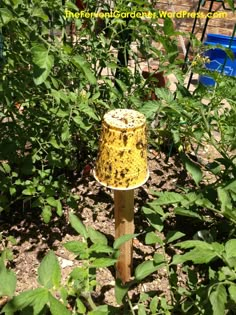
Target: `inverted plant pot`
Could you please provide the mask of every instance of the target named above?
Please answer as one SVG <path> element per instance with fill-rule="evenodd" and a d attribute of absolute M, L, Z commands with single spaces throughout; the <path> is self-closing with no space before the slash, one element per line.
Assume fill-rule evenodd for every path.
<path fill-rule="evenodd" d="M 134 110 L 126 109 L 118 109 L 107 112 L 104 117 L 102 125 L 102 130 L 100 140 L 99 151 L 96 163 L 94 175 L 96 180 L 101 184 L 107 187 L 117 190 L 127 190 L 136 188 L 142 185 L 147 181 L 149 174 L 147 160 L 147 149 L 146 126 L 146 120 L 144 115 Z"/>

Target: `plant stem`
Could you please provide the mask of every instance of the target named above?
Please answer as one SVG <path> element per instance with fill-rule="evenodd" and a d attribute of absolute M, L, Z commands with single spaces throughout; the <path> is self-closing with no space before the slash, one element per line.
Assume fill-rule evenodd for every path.
<path fill-rule="evenodd" d="M 88 293 L 88 296 L 87 294 L 86 298 L 92 310 L 95 310 L 97 306 L 96 305 L 93 300 L 90 293 Z"/>
<path fill-rule="evenodd" d="M 132 315 L 135 315 L 135 312 L 134 312 L 132 304 L 128 295 L 127 293 L 127 298 L 128 302 Z"/>

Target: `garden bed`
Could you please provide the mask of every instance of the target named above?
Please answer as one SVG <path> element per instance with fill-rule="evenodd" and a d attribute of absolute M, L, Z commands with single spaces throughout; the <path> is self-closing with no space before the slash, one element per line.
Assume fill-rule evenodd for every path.
<path fill-rule="evenodd" d="M 16 209 L 13 215 L 2 214 L 0 220 L 4 237 L 13 236 L 17 239 L 17 244 L 12 247 L 14 257 L 10 264 L 17 276 L 17 281 L 16 294 L 27 290 L 37 288 L 37 270 L 42 259 L 50 249 L 54 250 L 59 260 L 62 271 L 62 277 L 65 281 L 69 274 L 75 267 L 81 265 L 80 261 L 75 260 L 75 256 L 63 247 L 63 243 L 73 240 L 77 240 L 81 239 L 70 226 L 68 222 L 68 213 L 71 209 L 67 208 L 62 218 L 55 217 L 49 224 L 42 223 L 39 211 L 33 212 L 29 209 L 29 204 L 25 204 L 23 212 Z M 153 246 L 145 245 L 142 233 L 150 227 L 142 213 L 141 209 L 147 202 L 152 200 L 153 196 L 149 193 L 153 190 L 160 191 L 171 191 L 180 192 L 182 187 L 190 187 L 194 184 L 181 165 L 178 154 L 168 157 L 168 153 L 158 152 L 152 149 L 149 153 L 149 158 L 150 178 L 144 186 L 135 190 L 135 233 L 141 233 L 140 236 L 134 239 L 134 268 L 143 261 L 151 259 L 154 253 L 158 251 L 159 245 Z M 76 182 L 72 192 L 80 194 L 78 208 L 74 213 L 81 218 L 84 224 L 92 227 L 106 235 L 111 246 L 114 241 L 115 228 L 113 202 L 113 194 L 111 190 L 100 186 L 91 175 L 90 175 Z M 106 303 L 113 306 L 117 305 L 114 292 L 115 280 L 115 269 L 113 268 L 104 268 L 97 270 L 97 283 L 96 290 L 93 294 L 97 305 Z M 135 287 L 130 293 L 131 300 L 135 303 L 140 293 L 152 291 L 157 291 L 162 295 L 167 296 L 170 294 L 165 269 L 162 269 L 145 280 L 145 282 Z M 185 221 L 179 222 L 170 220 L 167 229 L 164 233 L 175 229 L 180 229 L 192 237 L 199 227 L 185 225 Z M 183 285 L 185 277 L 183 273 L 179 269 L 179 280 Z M 163 233 L 160 234 L 164 237 Z"/>

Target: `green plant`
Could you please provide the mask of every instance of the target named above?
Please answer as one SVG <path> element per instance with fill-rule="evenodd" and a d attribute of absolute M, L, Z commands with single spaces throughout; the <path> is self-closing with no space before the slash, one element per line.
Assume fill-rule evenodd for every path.
<path fill-rule="evenodd" d="M 11 245 L 15 245 L 16 243 L 16 239 L 12 236 L 5 237 L 3 233 L 0 233 L 0 299 L 3 298 L 7 298 L 3 301 L 7 301 L 7 299 L 11 298 L 14 294 L 16 286 L 16 276 L 13 271 L 8 269 L 7 266 L 8 262 L 13 260 L 13 252 L 11 248 Z"/>
<path fill-rule="evenodd" d="M 163 26 L 139 19 L 124 20 L 120 19 L 104 19 L 103 27 L 99 30 L 96 19 L 78 19 L 74 21 L 65 17 L 65 8 L 75 12 L 79 9 L 70 0 L 63 6 L 61 1 L 8 1 L 2 0 L 0 12 L 0 26 L 4 39 L 4 62 L 0 68 L 2 80 L 0 84 L 1 111 L 0 174 L 0 211 L 11 211 L 17 201 L 24 207 L 36 207 L 42 209 L 42 216 L 45 222 L 49 222 L 53 214 L 62 215 L 64 204 L 75 205 L 77 200 L 70 192 L 70 187 L 77 178 L 86 164 L 93 162 L 98 142 L 98 132 L 103 114 L 108 110 L 117 107 L 140 108 L 143 104 L 143 90 L 148 84 L 141 76 L 141 68 L 138 57 L 138 53 L 132 50 L 131 44 L 135 44 L 139 50 L 148 58 L 159 58 L 161 62 L 168 60 L 173 61 L 177 55 L 176 40 L 170 37 L 175 34 L 172 23 L 168 18 Z M 150 40 L 160 41 L 167 53 L 167 57 L 161 52 L 150 45 Z M 130 10 L 154 10 L 150 4 L 142 8 L 137 0 Z M 75 23 L 77 30 L 73 40 L 67 30 L 71 22 Z M 91 1 L 85 1 L 87 9 L 96 12 L 99 7 Z M 122 60 L 126 55 L 135 62 L 133 73 L 127 65 L 127 61 Z M 116 4 L 117 11 L 127 10 L 127 5 L 123 0 Z M 105 10 L 111 10 L 107 4 Z M 138 26 L 140 31 L 136 32 Z"/>
<path fill-rule="evenodd" d="M 112 307 L 107 305 L 96 305 L 93 299 L 93 293 L 97 284 L 96 279 L 96 269 L 114 266 L 117 260 L 119 253 L 119 247 L 125 242 L 136 235 L 125 235 L 116 240 L 112 247 L 108 245 L 108 241 L 105 235 L 88 226 L 87 227 L 81 222 L 79 218 L 70 212 L 70 221 L 72 228 L 80 235 L 81 240 L 70 241 L 65 243 L 64 247 L 75 255 L 75 259 L 79 261 L 79 265 L 72 270 L 65 282 L 62 282 L 60 266 L 57 257 L 53 251 L 49 251 L 46 256 L 42 260 L 38 269 L 38 288 L 23 292 L 18 295 L 13 297 L 16 281 L 15 273 L 0 268 L 0 279 L 8 282 L 8 286 L 4 286 L 4 293 L 10 300 L 4 307 L 1 312 L 3 314 L 13 314 L 18 311 L 22 314 L 46 314 L 50 311 L 50 314 L 87 314 L 91 315 L 108 314 L 115 314 L 119 308 Z M 144 277 L 146 266 L 138 268 L 137 275 L 140 279 Z"/>
<path fill-rule="evenodd" d="M 96 268 L 102 268 L 114 265 L 116 258 L 114 257 L 116 250 L 107 245 L 107 240 L 104 235 L 90 227 L 85 227 L 81 221 L 71 212 L 70 219 L 72 227 L 84 238 L 80 241 L 72 241 L 64 244 L 65 248 L 75 254 L 77 259 L 81 261 L 81 266 L 74 268 L 68 277 L 67 282 L 63 283 L 61 277 L 61 272 L 59 262 L 53 251 L 49 251 L 42 261 L 38 269 L 38 281 L 39 287 L 35 289 L 23 292 L 12 299 L 4 307 L 1 312 L 5 314 L 14 314 L 17 310 L 24 314 L 47 314 L 50 310 L 50 314 L 88 314 L 96 314 L 91 312 L 97 308 L 93 300 L 91 295 L 96 284 Z M 13 283 L 15 276 L 13 272 L 0 269 L 0 278 L 5 281 L 3 293 L 11 298 L 14 292 L 15 282 Z M 8 286 L 5 287 L 6 281 L 8 281 Z M 9 286 L 10 291 L 6 291 Z"/>
<path fill-rule="evenodd" d="M 160 244 L 164 253 L 168 252 L 169 247 L 168 242 L 170 233 L 178 237 L 185 237 L 185 241 L 173 245 L 176 252 L 180 249 L 182 253 L 174 254 L 166 267 L 170 288 L 170 298 L 167 304 L 172 310 L 172 314 L 234 314 L 236 305 L 235 290 L 235 251 L 236 247 L 235 236 L 235 207 L 236 203 L 235 158 L 235 94 L 231 92 L 232 86 L 235 86 L 235 78 L 230 78 L 216 74 L 215 78 L 217 82 L 216 87 L 208 89 L 199 85 L 192 95 L 179 84 L 175 97 L 166 89 L 159 90 L 160 101 L 151 103 L 157 107 L 146 107 L 150 116 L 164 119 L 156 122 L 164 124 L 166 133 L 178 149 L 177 153 L 182 160 L 186 170 L 195 182 L 196 187 L 179 187 L 181 192 L 171 191 L 159 192 L 154 190 L 153 195 L 158 198 L 143 207 L 143 211 L 150 225 L 160 233 L 165 233 L 164 239 L 160 238 L 156 232 L 149 232 L 146 237 L 146 242 Z M 165 232 L 170 220 L 182 228 L 176 232 Z M 199 148 L 208 146 L 212 153 L 210 161 L 201 154 Z M 191 154 L 185 149 L 183 139 L 192 144 Z M 159 130 L 154 126 L 152 131 L 155 138 L 158 134 Z M 177 284 L 181 276 L 185 278 L 183 285 Z M 177 265 L 181 266 L 181 272 L 178 271 Z M 159 308 L 160 314 L 164 311 Z"/>
<path fill-rule="evenodd" d="M 125 236 L 109 246 L 106 237 L 90 227 L 86 227 L 72 214 L 70 220 L 73 227 L 80 235 L 81 240 L 66 243 L 65 247 L 76 255 L 81 264 L 72 271 L 66 283 L 62 284 L 59 263 L 52 250 L 43 259 L 38 271 L 39 288 L 24 292 L 14 297 L 16 278 L 5 262 L 13 257 L 6 243 L 11 240 L 3 238 L 4 249 L 0 259 L 0 294 L 11 299 L 1 313 L 12 314 L 17 311 L 23 314 L 87 314 L 92 315 L 117 313 L 136 314 L 235 314 L 235 221 L 236 182 L 235 155 L 235 122 L 236 118 L 235 79 L 223 76 L 217 72 L 213 74 L 217 84 L 213 89 L 199 85 L 192 94 L 184 86 L 186 77 L 179 68 L 176 32 L 170 19 L 166 18 L 163 25 L 142 20 L 105 19 L 102 27 L 98 30 L 98 21 L 82 19 L 74 21 L 77 28 L 76 36 L 72 39 L 66 30 L 72 21 L 66 19 L 61 1 L 10 1 L 2 0 L 0 11 L 0 25 L 4 40 L 3 58 L 1 58 L 0 107 L 1 134 L 0 151 L 0 211 L 11 211 L 20 200 L 22 207 L 41 208 L 44 222 L 49 222 L 53 214 L 62 215 L 64 203 L 75 208 L 77 198 L 70 193 L 70 187 L 86 163 L 93 161 L 97 147 L 99 126 L 103 115 L 107 110 L 119 107 L 134 108 L 145 114 L 149 123 L 150 144 L 159 149 L 167 142 L 168 154 L 177 154 L 196 186 L 179 188 L 179 192 L 153 192 L 155 199 L 141 210 L 151 228 L 145 232 L 145 244 L 150 245 L 158 244 L 160 247 L 151 260 L 144 261 L 136 267 L 133 280 L 125 285 L 116 280 L 115 293 L 117 303 L 121 305 L 113 308 L 108 305 L 96 306 L 93 300 L 93 291 L 96 284 L 96 269 L 115 265 L 119 246 L 134 235 Z M 156 101 L 145 101 L 143 91 L 149 88 L 150 78 L 142 78 L 138 51 L 146 58 L 149 65 L 149 58 L 158 59 L 161 67 L 157 70 L 175 74 L 177 79 L 176 89 L 173 93 L 167 88 L 155 89 Z M 164 268 L 169 285 L 170 297 L 155 292 L 139 294 L 136 306 L 129 295 L 131 289 L 159 270 Z M 189 70 L 204 74 L 203 61 L 199 55 L 203 50 L 202 43 L 191 37 L 195 56 Z M 190 224 L 193 230 L 178 229 L 167 231 L 169 219 Z M 215 151 L 212 161 L 205 161 L 200 154 L 200 149 L 206 146 Z M 155 11 L 150 4 L 133 1 L 133 7 L 129 10 Z M 115 9 L 127 11 L 127 3 L 119 0 Z M 97 11 L 99 6 L 88 0 L 86 4 L 88 10 Z M 185 281 L 181 286 L 178 282 L 180 264 Z M 77 7 L 68 0 L 65 6 L 76 13 Z M 152 40 L 162 44 L 163 50 L 158 49 L 150 44 Z M 134 61 L 133 70 L 128 65 L 128 57 Z M 110 7 L 106 5 L 103 9 L 109 11 Z M 168 257 L 169 250 L 172 250 L 172 256 Z M 136 44 L 137 52 L 131 46 Z"/>

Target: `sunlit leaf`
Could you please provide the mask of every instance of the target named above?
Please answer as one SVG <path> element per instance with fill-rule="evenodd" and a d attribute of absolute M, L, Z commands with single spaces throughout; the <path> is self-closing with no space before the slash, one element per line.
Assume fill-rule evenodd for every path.
<path fill-rule="evenodd" d="M 8 270 L 5 266 L 3 259 L 0 259 L 0 297 L 2 296 L 6 296 L 11 297 L 13 296 L 16 288 L 16 276 L 14 272 L 10 270 Z"/>
<path fill-rule="evenodd" d="M 16 311 L 20 311 L 23 310 L 28 306 L 32 306 L 34 311 L 33 314 L 40 314 L 45 304 L 47 304 L 48 300 L 48 290 L 44 288 L 38 288 L 34 290 L 25 291 L 16 296 L 2 309 L 1 313 L 3 314 L 12 315 L 19 312 Z"/>
<path fill-rule="evenodd" d="M 100 244 L 107 245 L 108 241 L 105 235 L 98 231 L 97 231 L 94 229 L 90 227 L 88 227 L 88 234 L 91 241 L 95 244 L 99 243 Z"/>
<path fill-rule="evenodd" d="M 49 251 L 49 253 L 45 256 L 40 264 L 38 271 L 38 282 L 42 285 L 47 288 L 57 287 L 60 285 L 61 277 L 61 272 L 59 263 L 57 258 L 53 251 Z"/>
<path fill-rule="evenodd" d="M 49 296 L 50 310 L 52 315 L 71 315 L 72 313 L 68 310 L 66 306 L 64 305 L 58 300 L 50 293 L 49 292 Z"/>
<path fill-rule="evenodd" d="M 138 266 L 135 270 L 135 279 L 138 281 L 140 281 L 147 277 L 156 271 L 161 268 L 166 264 L 164 264 L 164 260 L 163 258 L 162 262 L 156 263 L 152 260 L 145 261 L 139 265 Z"/>
<path fill-rule="evenodd" d="M 185 234 L 179 231 L 169 231 L 166 236 L 166 243 L 170 243 L 175 241 L 185 236 Z"/>
<path fill-rule="evenodd" d="M 213 311 L 213 315 L 220 315 L 225 314 L 225 305 L 227 301 L 227 293 L 225 288 L 223 284 L 220 284 L 216 286 L 214 291 L 212 292 L 211 293 L 209 298 L 212 306 Z"/>
<path fill-rule="evenodd" d="M 122 236 L 115 240 L 114 245 L 113 243 L 113 248 L 115 249 L 119 249 L 120 246 L 128 241 L 129 241 L 136 237 L 137 236 L 139 235 L 137 234 L 126 234 Z"/>
<path fill-rule="evenodd" d="M 94 260 L 91 264 L 91 267 L 98 268 L 102 268 L 112 266 L 117 262 L 117 260 L 112 258 L 107 258 L 103 257 L 105 258 L 98 258 Z"/>
<path fill-rule="evenodd" d="M 86 239 L 89 237 L 88 233 L 85 226 L 84 225 L 77 216 L 72 213 L 70 213 L 69 216 L 70 223 L 72 227 L 73 227 L 75 231 Z"/>

